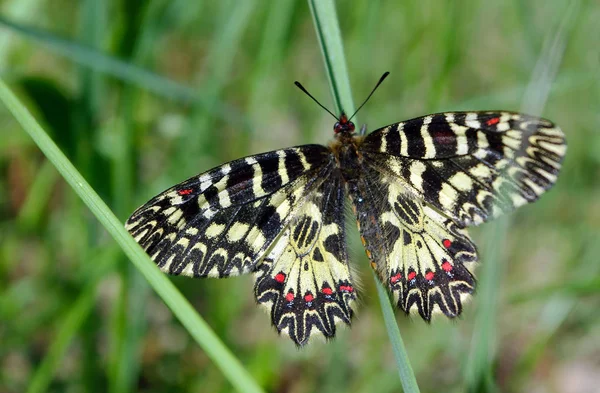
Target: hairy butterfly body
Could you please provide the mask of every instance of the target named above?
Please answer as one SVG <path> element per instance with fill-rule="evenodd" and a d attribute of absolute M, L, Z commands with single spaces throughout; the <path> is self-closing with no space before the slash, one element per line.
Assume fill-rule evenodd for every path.
<path fill-rule="evenodd" d="M 367 255 L 380 280 L 389 288 L 398 307 L 407 312 L 416 311 L 427 321 L 436 312 L 454 318 L 461 313 L 463 300 L 474 291 L 473 262 L 477 261 L 476 249 L 466 230 L 467 226 L 479 224 L 536 199 L 555 183 L 566 148 L 564 136 L 560 129 L 548 120 L 512 112 L 492 111 L 439 113 L 389 125 L 364 136 L 355 134 L 354 125 L 343 113 L 334 127 L 335 139 L 329 146 L 306 145 L 264 153 L 232 161 L 189 179 L 161 193 L 136 210 L 126 223 L 126 228 L 164 272 L 195 277 L 225 277 L 253 272 L 256 279 L 254 290 L 257 301 L 269 309 L 273 325 L 299 345 L 305 344 L 314 332 L 333 338 L 338 322 L 350 324 L 356 292 L 347 254 L 344 226 L 344 204 L 350 198 Z"/>

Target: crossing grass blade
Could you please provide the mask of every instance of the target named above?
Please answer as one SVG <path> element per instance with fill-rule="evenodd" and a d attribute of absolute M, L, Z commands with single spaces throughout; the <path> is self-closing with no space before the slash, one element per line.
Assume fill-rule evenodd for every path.
<path fill-rule="evenodd" d="M 75 62 L 86 66 L 98 71 L 103 72 L 163 96 L 180 101 L 187 102 L 195 101 L 197 94 L 195 90 L 118 59 L 106 55 L 97 50 L 55 35 L 49 32 L 15 23 L 0 16 L 0 24 L 5 29 L 9 29 L 25 38 L 38 42 L 53 52 L 67 57 Z"/>
<path fill-rule="evenodd" d="M 2 80 L 0 80 L 0 99 L 35 142 L 46 156 L 56 167 L 61 174 L 113 238 L 117 241 L 125 253 L 146 279 L 150 285 L 169 307 L 183 325 L 214 362 L 224 375 L 238 391 L 258 393 L 263 391 L 243 367 L 238 360 L 222 342 L 202 318 L 165 275 L 162 274 L 141 248 L 125 230 L 122 224 L 41 127 Z"/>
<path fill-rule="evenodd" d="M 481 288 L 480 304 L 475 319 L 474 334 L 466 370 L 466 376 L 467 388 L 469 392 L 487 391 L 492 392 L 498 390 L 493 377 L 493 367 L 496 348 L 496 332 L 498 303 L 497 298 L 500 285 L 499 280 L 503 275 L 502 270 L 502 246 L 505 242 L 509 227 L 509 218 L 503 217 L 490 225 L 487 231 L 488 244 L 482 251 L 484 263 L 481 270 Z M 541 114 L 549 95 L 551 86 L 553 82 L 564 54 L 566 37 L 575 17 L 578 2 L 573 0 L 568 10 L 564 15 L 559 28 L 549 33 L 551 38 L 539 57 L 531 77 L 529 85 L 524 95 L 522 103 L 522 111 L 537 116 Z"/>
<path fill-rule="evenodd" d="M 329 0 L 309 0 L 308 2 L 311 10 L 315 27 L 325 62 L 326 70 L 328 74 L 334 99 L 339 110 L 343 109 L 348 113 L 353 113 L 354 108 L 339 26 L 334 2 Z M 390 340 L 402 386 L 405 393 L 419 392 L 417 382 L 397 324 L 392 306 L 387 293 L 380 282 L 374 275 L 378 292 L 380 303 L 384 317 L 385 324 Z"/>
<path fill-rule="evenodd" d="M 237 109 L 214 100 L 207 102 L 204 97 L 205 93 L 172 80 L 82 44 L 56 35 L 51 32 L 19 24 L 0 16 L 0 27 L 8 29 L 26 39 L 34 41 L 49 50 L 68 59 L 98 72 L 107 74 L 157 95 L 176 101 L 186 103 L 194 103 L 203 108 L 209 106 L 215 116 L 229 123 L 248 128 L 248 121 Z"/>

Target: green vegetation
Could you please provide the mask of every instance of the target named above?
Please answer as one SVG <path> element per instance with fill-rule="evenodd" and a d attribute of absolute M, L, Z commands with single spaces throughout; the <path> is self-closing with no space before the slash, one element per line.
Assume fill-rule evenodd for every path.
<path fill-rule="evenodd" d="M 0 390 L 9 392 L 248 391 L 303 392 L 400 392 L 412 368 L 422 392 L 457 392 L 530 391 L 540 386 L 549 391 L 589 391 L 598 376 L 599 282 L 600 162 L 598 50 L 600 5 L 590 1 L 419 2 L 339 1 L 335 13 L 329 2 L 168 0 L 51 2 L 47 0 L 6 0 L 0 4 L 0 122 Z M 251 276 L 223 280 L 170 278 L 159 273 L 119 225 L 139 204 L 178 181 L 240 156 L 303 143 L 326 143 L 332 136 L 333 119 L 295 88 L 292 81 L 299 80 L 331 110 L 361 102 L 384 71 L 392 73 L 359 115 L 373 129 L 400 120 L 443 110 L 490 109 L 522 110 L 552 119 L 564 129 L 570 146 L 561 176 L 554 189 L 537 202 L 494 224 L 472 229 L 481 256 L 479 291 L 456 322 L 438 318 L 430 325 L 395 312 L 402 339 L 379 308 L 378 292 L 356 233 L 350 222 L 351 261 L 362 281 L 360 306 L 351 329 L 341 329 L 334 341 L 297 350 L 288 339 L 278 337 L 264 312 L 254 305 Z M 404 341 L 410 363 L 402 356 L 398 340 Z M 343 47 L 335 33 L 336 13 Z"/>

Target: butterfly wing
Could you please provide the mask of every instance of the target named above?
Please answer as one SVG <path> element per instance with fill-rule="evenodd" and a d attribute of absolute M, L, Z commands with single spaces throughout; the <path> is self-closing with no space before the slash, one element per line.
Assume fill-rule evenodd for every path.
<path fill-rule="evenodd" d="M 307 202 L 294 210 L 294 218 L 276 241 L 256 273 L 255 294 L 257 301 L 269 309 L 273 324 L 279 331 L 289 335 L 297 345 L 304 345 L 312 334 L 320 333 L 326 337 L 334 337 L 337 322 L 349 324 L 353 313 L 350 306 L 356 297 L 349 270 L 344 233 L 344 189 L 339 171 L 335 170 L 323 177 L 320 185 L 307 198 Z"/>
<path fill-rule="evenodd" d="M 563 133 L 556 125 L 547 120 L 512 112 L 451 112 L 430 115 L 391 125 L 375 131 L 365 138 L 360 149 L 366 161 L 373 162 L 401 182 L 407 190 L 452 218 L 462 226 L 478 224 L 536 199 L 556 181 L 566 149 L 566 145 Z"/>
<path fill-rule="evenodd" d="M 424 319 L 429 320 L 433 312 L 440 311 L 450 317 L 459 315 L 465 298 L 474 290 L 475 284 L 470 268 L 477 259 L 476 250 L 464 227 L 468 225 L 478 224 L 536 199 L 555 182 L 566 148 L 564 136 L 558 127 L 546 120 L 511 112 L 456 112 L 431 115 L 391 125 L 373 132 L 365 138 L 359 148 L 363 161 L 363 178 L 350 188 L 365 248 L 380 278 L 391 290 L 400 308 L 408 312 L 415 308 Z"/>
<path fill-rule="evenodd" d="M 298 147 L 270 152 L 233 161 L 185 181 L 160 194 L 134 212 L 125 226 L 164 272 L 199 277 L 223 277 L 254 271 L 256 276 L 255 293 L 257 301 L 270 309 L 272 321 L 279 332 L 287 333 L 297 345 L 305 344 L 313 332 L 319 332 L 328 337 L 333 337 L 337 322 L 349 323 L 352 315 L 351 303 L 356 296 L 351 282 L 344 236 L 344 189 L 331 152 L 321 145 L 306 145 Z"/>
<path fill-rule="evenodd" d="M 423 319 L 430 320 L 433 313 L 440 311 L 451 318 L 461 314 L 463 300 L 475 289 L 475 281 L 469 269 L 477 259 L 476 250 L 466 231 L 427 203 L 417 198 L 394 177 L 376 167 L 374 163 L 364 162 L 362 170 L 363 176 L 348 187 L 353 201 L 362 241 L 372 265 L 381 281 L 390 288 L 398 307 L 407 313 L 416 309 Z"/>
<path fill-rule="evenodd" d="M 334 162 L 329 150 L 322 145 L 306 145 L 298 147 L 269 152 L 232 161 L 189 179 L 161 193 L 136 210 L 126 223 L 126 228 L 163 271 L 171 274 L 201 277 L 224 277 L 254 271 L 257 264 L 265 255 L 284 227 L 293 220 L 295 209 L 303 204 L 325 174 L 330 172 Z"/>

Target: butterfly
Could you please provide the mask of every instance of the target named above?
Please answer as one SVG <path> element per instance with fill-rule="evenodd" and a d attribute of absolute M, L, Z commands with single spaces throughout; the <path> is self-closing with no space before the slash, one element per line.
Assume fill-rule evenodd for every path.
<path fill-rule="evenodd" d="M 296 82 L 297 86 L 337 119 L 334 128 L 334 139 L 328 146 L 309 144 L 253 155 L 226 163 L 182 182 L 161 193 L 136 210 L 126 223 L 126 228 L 164 272 L 175 275 L 221 278 L 249 273 L 255 276 L 254 294 L 258 303 L 267 307 L 274 327 L 301 347 L 317 332 L 328 338 L 335 336 L 338 323 L 350 324 L 357 293 L 348 260 L 345 229 L 345 204 L 350 200 L 368 259 L 377 276 L 389 290 L 397 307 L 408 314 L 415 311 L 428 322 L 436 312 L 452 318 L 461 314 L 463 301 L 476 289 L 472 268 L 478 258 L 476 249 L 467 232 L 467 227 L 480 224 L 535 200 L 555 183 L 566 151 L 565 139 L 561 129 L 548 120 L 509 111 L 448 112 L 433 114 L 385 126 L 365 136 L 344 113 L 337 118 Z M 385 72 L 361 108 L 388 74 Z"/>

